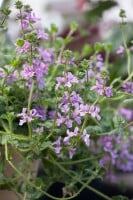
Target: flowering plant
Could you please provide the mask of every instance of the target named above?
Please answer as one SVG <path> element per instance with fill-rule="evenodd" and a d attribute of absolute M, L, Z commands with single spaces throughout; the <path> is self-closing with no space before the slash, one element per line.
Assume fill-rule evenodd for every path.
<path fill-rule="evenodd" d="M 110 179 L 114 178 L 113 174 L 119 170 L 126 171 L 133 171 L 132 141 L 131 137 L 133 121 L 133 109 L 132 104 L 133 84 L 132 80 L 133 72 L 131 68 L 131 50 L 126 43 L 118 49 L 117 54 L 127 54 L 127 72 L 125 77 L 118 77 L 112 78 L 109 67 L 109 55 L 111 48 L 111 44 L 103 44 L 97 43 L 90 49 L 86 49 L 90 54 L 89 59 L 79 59 L 85 56 L 81 51 L 81 56 L 65 48 L 66 44 L 71 41 L 73 33 L 78 26 L 74 23 L 71 24 L 70 31 L 67 37 L 63 39 L 57 36 L 57 29 L 55 25 L 51 25 L 51 29 L 45 31 L 35 26 L 35 23 L 40 20 L 34 13 L 29 5 L 24 5 L 20 0 L 15 3 L 18 13 L 15 19 L 21 28 L 21 36 L 18 38 L 12 51 L 3 49 L 3 58 L 5 52 L 12 56 L 3 60 L 0 69 L 0 137 L 1 151 L 0 173 L 1 187 L 14 191 L 20 199 L 38 199 L 41 195 L 45 195 L 53 199 L 60 199 L 49 194 L 47 190 L 53 182 L 62 180 L 64 184 L 63 195 L 64 200 L 75 198 L 85 187 L 96 193 L 105 199 L 110 200 L 115 198 L 109 197 L 93 188 L 90 184 L 95 178 L 102 178 L 106 176 Z M 32 167 L 34 161 L 40 161 L 44 170 L 44 177 L 34 177 Z M 10 13 L 9 9 L 2 10 L 3 18 L 0 28 L 4 28 L 4 23 L 6 18 Z M 6 177 L 6 171 L 7 163 L 14 170 L 11 178 Z M 13 159 L 14 151 L 19 157 L 21 162 L 15 163 Z M 121 10 L 122 20 L 125 14 Z M 81 184 L 80 190 L 77 186 L 77 183 Z M 100 52 L 104 52 L 104 57 Z"/>

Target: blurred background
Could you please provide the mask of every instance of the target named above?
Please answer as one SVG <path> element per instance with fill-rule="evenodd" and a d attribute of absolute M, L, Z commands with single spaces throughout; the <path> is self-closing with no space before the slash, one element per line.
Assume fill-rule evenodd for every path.
<path fill-rule="evenodd" d="M 88 32 L 89 32 L 91 25 L 91 28 L 95 28 L 93 34 L 97 35 L 98 38 L 105 39 L 109 37 L 115 29 L 116 23 L 120 21 L 119 14 L 120 9 L 124 9 L 126 11 L 127 15 L 127 21 L 132 23 L 133 21 L 133 11 L 132 13 L 133 5 L 133 1 L 131 0 L 121 1 L 123 0 L 33 0 L 35 1 L 29 0 L 22 0 L 25 4 L 30 4 L 34 10 L 37 16 L 41 17 L 42 19 L 41 26 L 47 28 L 49 28 L 51 23 L 53 23 L 57 25 L 59 29 L 59 33 L 64 33 L 68 27 L 71 21 L 76 21 L 81 27 L 85 27 Z M 18 33 L 17 27 L 15 27 L 14 18 L 16 11 L 14 8 L 15 0 L 0 0 L 0 6 L 3 7 L 6 5 L 10 5 L 12 10 L 11 18 L 9 23 L 12 28 L 12 29 L 9 33 L 10 37 L 14 40 L 16 37 Z"/>

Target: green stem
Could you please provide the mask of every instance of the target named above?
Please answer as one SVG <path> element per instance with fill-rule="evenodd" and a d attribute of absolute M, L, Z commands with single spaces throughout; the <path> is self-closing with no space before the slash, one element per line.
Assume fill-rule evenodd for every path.
<path fill-rule="evenodd" d="M 17 169 L 13 163 L 9 160 L 7 159 L 8 162 L 13 169 L 22 177 L 25 182 L 37 190 L 41 192 L 40 193 L 45 195 L 50 198 L 54 200 L 68 200 L 72 199 L 81 193 L 81 192 L 88 184 L 88 182 L 84 184 L 85 185 L 81 187 L 79 191 L 72 196 L 70 197 L 62 198 L 58 198 L 51 195 L 43 190 L 39 187 L 38 187 L 28 180 L 27 179 L 23 173 Z"/>
<path fill-rule="evenodd" d="M 76 177 L 72 177 L 74 176 L 70 173 L 63 167 L 57 162 L 54 160 L 55 161 L 49 161 L 54 163 L 53 164 L 57 166 L 59 168 L 65 173 L 72 178 L 83 185 L 84 185 L 84 182 L 80 180 Z M 113 199 L 104 194 L 92 187 L 86 184 L 86 188 L 87 188 L 98 195 L 102 197 L 106 200 L 111 200 Z"/>
<path fill-rule="evenodd" d="M 98 155 L 100 156 L 96 156 L 94 159 L 94 157 L 90 158 L 86 158 L 78 160 L 70 161 L 66 162 L 68 161 L 64 162 L 66 161 L 62 162 L 58 162 L 62 165 L 71 165 L 78 164 L 88 161 L 97 159 L 101 157 L 101 155 Z"/>
<path fill-rule="evenodd" d="M 121 25 L 122 36 L 124 47 L 126 51 L 127 57 L 127 71 L 129 77 L 131 73 L 131 55 L 130 51 L 127 46 L 125 35 L 123 29 L 123 28 Z"/>
<path fill-rule="evenodd" d="M 32 99 L 33 95 L 34 87 L 35 82 L 34 84 L 34 80 L 32 80 L 32 83 L 29 96 L 28 103 L 28 110 L 27 111 L 28 115 L 30 115 L 30 111 Z M 29 136 L 32 137 L 32 129 L 31 124 L 29 121 L 28 124 Z"/>
<path fill-rule="evenodd" d="M 3 18 L 2 22 L 0 23 L 0 27 L 2 27 L 7 17 L 6 14 Z"/>
<path fill-rule="evenodd" d="M 22 31 L 23 39 L 25 39 L 25 34 L 22 21 L 23 17 L 22 19 L 22 12 L 20 8 L 20 19 Z"/>

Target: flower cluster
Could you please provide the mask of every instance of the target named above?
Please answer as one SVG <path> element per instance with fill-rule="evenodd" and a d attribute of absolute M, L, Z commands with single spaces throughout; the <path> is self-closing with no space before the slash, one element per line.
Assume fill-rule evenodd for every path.
<path fill-rule="evenodd" d="M 30 171 L 33 161 L 41 160 L 45 167 L 46 173 L 45 185 L 47 190 L 53 180 L 56 181 L 64 177 L 64 183 L 71 189 L 75 191 L 77 183 L 81 183 L 84 187 L 88 182 L 84 184 L 83 180 L 91 181 L 99 175 L 103 177 L 103 169 L 108 177 L 119 170 L 126 171 L 133 171 L 133 154 L 132 143 L 133 121 L 133 112 L 132 99 L 133 89 L 132 74 L 130 64 L 130 58 L 128 58 L 128 69 L 126 74 L 120 78 L 115 74 L 110 74 L 113 70 L 108 70 L 109 62 L 109 46 L 104 44 L 97 44 L 92 47 L 91 52 L 86 59 L 80 60 L 80 54 L 65 49 L 65 44 L 71 40 L 71 35 L 75 30 L 76 25 L 72 24 L 67 38 L 63 40 L 57 34 L 57 27 L 52 24 L 50 30 L 44 30 L 40 28 L 36 28 L 35 23 L 40 20 L 29 6 L 17 1 L 16 6 L 18 12 L 16 19 L 21 28 L 20 36 L 17 40 L 15 46 L 15 51 L 12 51 L 10 58 L 6 64 L 1 64 L 0 69 L 0 133 L 2 136 L 0 142 L 6 154 L 2 156 L 9 165 L 16 171 L 17 175 L 13 177 L 12 182 L 13 190 L 18 191 L 22 194 L 24 193 L 24 199 L 36 199 L 44 193 L 41 188 L 42 182 L 32 178 L 32 171 Z M 9 157 L 10 153 L 14 155 L 14 151 L 18 151 L 21 158 L 25 158 L 17 168 Z M 29 172 L 25 182 L 16 179 L 23 175 L 22 171 Z M 120 46 L 116 54 L 128 53 L 129 48 L 126 51 L 124 46 Z M 3 177 L 3 183 L 7 183 L 7 178 Z M 37 187 L 33 186 L 37 183 Z M 67 176 L 64 176 L 65 172 Z M 19 186 L 16 186 L 18 182 Z"/>

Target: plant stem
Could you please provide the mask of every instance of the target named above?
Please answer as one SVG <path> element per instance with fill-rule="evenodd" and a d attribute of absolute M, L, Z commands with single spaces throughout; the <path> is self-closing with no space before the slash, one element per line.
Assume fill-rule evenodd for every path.
<path fill-rule="evenodd" d="M 101 155 L 96 156 L 94 159 L 94 157 L 92 158 L 86 158 L 72 161 L 69 161 L 67 162 L 68 161 L 64 162 L 66 161 L 62 162 L 58 162 L 62 165 L 71 165 L 78 164 L 88 161 L 97 159 L 101 157 Z"/>
<path fill-rule="evenodd" d="M 127 46 L 125 35 L 125 33 L 124 33 L 122 25 L 121 26 L 122 36 L 124 47 L 126 51 L 127 57 L 127 68 L 128 78 L 130 76 L 131 72 L 131 55 L 130 51 Z"/>
<path fill-rule="evenodd" d="M 33 95 L 34 87 L 35 82 L 34 84 L 34 80 L 32 80 L 32 83 L 29 96 L 28 103 L 28 110 L 27 111 L 28 115 L 30 115 L 30 111 L 32 99 Z M 28 124 L 29 136 L 32 137 L 32 129 L 31 124 L 29 121 Z"/>
<path fill-rule="evenodd" d="M 69 176 L 76 180 L 78 182 L 82 184 L 83 186 L 84 184 L 84 182 L 80 180 L 76 177 L 72 177 L 74 176 L 72 175 L 63 167 L 57 162 L 54 160 L 53 163 L 54 164 L 57 166 Z M 106 200 L 111 200 L 113 199 L 104 194 L 92 187 L 88 185 L 86 185 L 86 189 L 87 188 L 98 195 L 102 197 Z M 52 162 L 51 160 L 50 162 Z"/>

